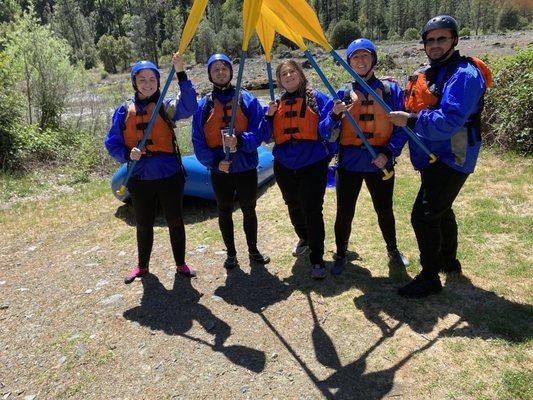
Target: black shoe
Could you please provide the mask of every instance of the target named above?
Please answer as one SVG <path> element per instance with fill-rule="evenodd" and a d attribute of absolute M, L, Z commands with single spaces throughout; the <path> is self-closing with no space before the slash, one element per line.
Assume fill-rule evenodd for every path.
<path fill-rule="evenodd" d="M 389 263 L 400 267 L 406 267 L 410 264 L 408 260 L 398 249 L 395 249 L 391 251 L 388 251 Z"/>
<path fill-rule="evenodd" d="M 336 276 L 337 276 L 341 275 L 345 268 L 347 263 L 347 261 L 346 257 L 342 257 L 335 255 L 334 258 L 334 262 L 333 266 L 330 271 L 331 275 Z"/>
<path fill-rule="evenodd" d="M 239 264 L 236 256 L 228 256 L 225 261 L 223 266 L 227 269 L 233 269 L 240 266 L 239 265 Z"/>
<path fill-rule="evenodd" d="M 255 262 L 261 264 L 267 264 L 271 261 L 270 258 L 270 257 L 264 255 L 259 252 L 255 253 L 251 253 L 249 254 L 249 258 L 251 262 Z"/>
<path fill-rule="evenodd" d="M 456 259 L 450 264 L 442 265 L 440 269 L 440 272 L 447 273 L 456 273 L 460 274 L 462 273 L 462 269 L 460 261 Z"/>
<path fill-rule="evenodd" d="M 327 274 L 327 270 L 323 264 L 316 264 L 312 266 L 311 277 L 312 279 L 319 280 L 326 278 Z"/>
<path fill-rule="evenodd" d="M 412 298 L 423 298 L 429 295 L 437 293 L 442 290 L 442 285 L 438 276 L 433 278 L 424 277 L 419 273 L 412 281 L 406 285 L 398 289 L 398 293 L 400 296 Z"/>

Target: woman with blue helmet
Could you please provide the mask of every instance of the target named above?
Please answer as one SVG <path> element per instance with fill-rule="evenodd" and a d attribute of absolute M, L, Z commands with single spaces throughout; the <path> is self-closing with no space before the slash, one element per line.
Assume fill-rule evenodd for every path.
<path fill-rule="evenodd" d="M 270 258 L 261 254 L 257 247 L 257 237 L 258 223 L 256 214 L 258 149 L 262 141 L 262 136 L 259 131 L 259 124 L 263 117 L 263 110 L 257 99 L 250 93 L 244 90 L 239 93 L 238 107 L 234 127 L 234 134 L 230 134 L 228 128 L 232 113 L 232 102 L 236 89 L 231 83 L 233 72 L 231 60 L 224 54 L 214 54 L 208 59 L 207 68 L 209 79 L 213 84 L 213 90 L 200 100 L 198 110 L 193 117 L 192 140 L 195 154 L 198 160 L 211 171 L 211 180 L 217 203 L 220 230 L 227 252 L 227 257 L 223 265 L 227 270 L 239 267 L 235 244 L 232 214 L 236 195 L 238 196 L 240 207 L 243 214 L 243 226 L 247 243 L 250 262 L 265 264 L 270 263 Z M 231 151 L 229 161 L 225 156 L 225 148 Z"/>
<path fill-rule="evenodd" d="M 174 133 L 174 124 L 177 120 L 190 117 L 197 110 L 196 93 L 184 70 L 184 64 L 181 54 L 177 53 L 171 58 L 176 71 L 181 95 L 178 99 L 174 98 L 166 99 L 162 105 L 144 149 L 137 148 L 160 95 L 160 73 L 156 65 L 149 61 L 138 61 L 131 70 L 131 81 L 135 93 L 134 97 L 118 107 L 113 116 L 112 125 L 105 139 L 105 145 L 109 153 L 117 162 L 124 163 L 134 159 L 136 163 L 127 187 L 130 194 L 135 214 L 138 255 L 138 263 L 125 278 L 126 285 L 149 272 L 149 264 L 153 243 L 153 228 L 158 202 L 162 206 L 168 226 L 174 260 L 176 264 L 176 271 L 188 277 L 195 276 L 195 271 L 185 263 L 185 232 L 182 214 L 182 202 L 184 183 L 184 173 Z"/>
<path fill-rule="evenodd" d="M 335 224 L 336 254 L 331 274 L 340 275 L 346 266 L 346 256 L 357 200 L 364 180 L 370 193 L 374 209 L 377 213 L 379 226 L 386 244 L 387 252 L 390 263 L 404 267 L 409 263 L 397 247 L 393 201 L 394 177 L 383 181 L 381 171 L 375 163 L 387 155 L 388 161 L 385 166 L 390 171 L 394 170 L 394 155 L 386 147 L 390 139 L 400 129 L 394 127 L 388 119 L 387 114 L 363 87 L 356 81 L 346 85 L 336 92 L 342 101 L 340 110 L 334 108 L 335 104 L 331 101 L 325 108 L 332 111 L 324 123 L 331 129 L 332 137 L 337 143 L 337 158 L 338 162 L 336 190 L 337 198 L 337 211 Z M 376 47 L 370 40 L 363 38 L 352 41 L 346 51 L 347 61 L 353 70 L 394 110 L 403 110 L 403 97 L 401 89 L 395 82 L 378 79 L 373 73 L 378 60 Z M 378 158 L 374 161 L 353 128 L 343 116 L 343 112 L 349 112 L 354 118 L 378 154 Z"/>

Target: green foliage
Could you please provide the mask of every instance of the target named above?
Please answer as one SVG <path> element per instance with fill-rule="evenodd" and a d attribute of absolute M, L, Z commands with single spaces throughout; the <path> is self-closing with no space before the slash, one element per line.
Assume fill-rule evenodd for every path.
<path fill-rule="evenodd" d="M 518 9 L 507 3 L 506 3 L 500 11 L 498 15 L 497 25 L 499 30 L 503 31 L 507 30 L 518 29 L 520 21 L 519 18 L 520 14 Z"/>
<path fill-rule="evenodd" d="M 42 26 L 32 14 L 26 13 L 13 24 L 13 30 L 7 33 L 6 52 L 12 60 L 10 67 L 15 73 L 26 98 L 28 106 L 28 119 L 30 123 L 37 121 L 41 129 L 59 126 L 60 116 L 66 104 L 67 97 L 71 90 L 76 70 L 69 64 L 70 48 L 64 39 L 59 38 L 52 32 L 48 26 Z"/>
<path fill-rule="evenodd" d="M 117 52 L 118 44 L 116 39 L 109 35 L 103 35 L 100 39 L 97 44 L 98 54 L 101 61 L 103 62 L 105 71 L 111 73 L 117 73 L 117 66 L 121 61 Z"/>
<path fill-rule="evenodd" d="M 194 43 L 195 54 L 195 61 L 198 63 L 205 63 L 210 55 L 215 52 L 215 34 L 209 23 L 208 24 L 205 20 L 200 23 Z"/>
<path fill-rule="evenodd" d="M 22 10 L 19 3 L 15 0 L 3 0 L 0 9 L 0 23 L 12 21 L 16 15 L 21 14 Z"/>
<path fill-rule="evenodd" d="M 515 56 L 490 60 L 490 64 L 494 78 L 494 87 L 487 92 L 485 99 L 485 110 L 482 118 L 484 138 L 488 143 L 495 144 L 505 149 L 512 149 L 524 154 L 533 154 L 533 98 L 531 94 L 533 90 L 533 45 L 518 52 Z"/>
<path fill-rule="evenodd" d="M 503 372 L 502 384 L 499 390 L 500 399 L 505 400 L 510 399 L 521 400 L 525 400 L 533 398 L 533 374 L 531 371 L 523 370 L 507 370 Z"/>
<path fill-rule="evenodd" d="M 420 31 L 417 29 L 413 27 L 406 29 L 403 35 L 403 38 L 406 40 L 415 40 L 420 38 Z"/>
<path fill-rule="evenodd" d="M 459 30 L 458 34 L 460 37 L 466 36 L 470 36 L 471 34 L 471 30 L 469 28 L 465 27 Z"/>
<path fill-rule="evenodd" d="M 347 20 L 340 20 L 333 28 L 331 31 L 331 35 L 329 39 L 331 44 L 335 48 L 345 48 L 354 40 L 362 36 L 359 27 L 355 22 Z"/>

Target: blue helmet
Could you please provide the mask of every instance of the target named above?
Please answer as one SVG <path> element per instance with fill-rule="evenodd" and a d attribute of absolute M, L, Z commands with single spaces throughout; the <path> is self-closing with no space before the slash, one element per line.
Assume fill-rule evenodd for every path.
<path fill-rule="evenodd" d="M 373 42 L 368 39 L 364 38 L 360 38 L 355 40 L 350 44 L 346 50 L 346 58 L 349 65 L 351 56 L 358 50 L 362 50 L 361 49 L 369 51 L 373 56 L 373 61 L 372 66 L 375 66 L 377 62 L 377 50 Z"/>
<path fill-rule="evenodd" d="M 208 77 L 211 82 L 212 82 L 210 74 L 210 70 L 213 63 L 217 61 L 221 61 L 227 64 L 230 70 L 230 82 L 233 77 L 233 70 L 232 63 L 230 59 L 227 55 L 221 53 L 217 53 L 210 56 L 207 63 L 207 67 Z"/>
<path fill-rule="evenodd" d="M 142 70 L 145 69 L 151 69 L 154 73 L 156 76 L 158 84 L 158 88 L 160 85 L 160 74 L 159 70 L 155 64 L 149 61 L 137 61 L 139 62 L 135 63 L 131 70 L 131 74 L 130 74 L 132 82 L 134 89 L 136 89 L 135 78 L 136 74 Z"/>

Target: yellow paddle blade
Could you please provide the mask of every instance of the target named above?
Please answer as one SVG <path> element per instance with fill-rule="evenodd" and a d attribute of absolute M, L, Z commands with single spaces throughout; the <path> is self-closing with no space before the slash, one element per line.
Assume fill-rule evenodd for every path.
<path fill-rule="evenodd" d="M 274 31 L 285 37 L 297 45 L 303 52 L 306 48 L 306 46 L 301 35 L 297 34 L 289 28 L 287 23 L 285 22 L 275 13 L 263 2 L 261 10 L 261 16 L 265 22 L 272 27 Z"/>
<path fill-rule="evenodd" d="M 244 0 L 243 9 L 243 37 L 242 50 L 247 51 L 250 38 L 256 25 L 260 15 L 261 10 L 262 0 Z"/>
<path fill-rule="evenodd" d="M 271 62 L 271 52 L 274 40 L 275 35 L 275 31 L 273 27 L 269 24 L 262 12 L 257 22 L 256 28 L 255 28 L 265 54 L 265 58 L 267 63 Z"/>
<path fill-rule="evenodd" d="M 192 6 L 184 28 L 181 37 L 179 47 L 179 53 L 183 55 L 191 41 L 195 33 L 206 8 L 207 4 L 207 0 L 195 0 Z"/>
<path fill-rule="evenodd" d="M 285 22 L 288 27 L 296 33 L 320 45 L 327 50 L 333 49 L 328 42 L 314 10 L 305 0 L 263 0 L 270 9 Z"/>

